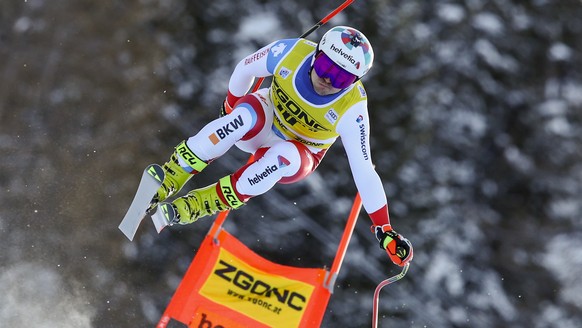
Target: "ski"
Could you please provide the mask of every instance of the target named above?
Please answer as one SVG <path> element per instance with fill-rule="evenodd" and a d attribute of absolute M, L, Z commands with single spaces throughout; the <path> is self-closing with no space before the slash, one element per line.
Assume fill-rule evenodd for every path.
<path fill-rule="evenodd" d="M 147 210 L 153 197 L 163 181 L 165 175 L 162 167 L 156 164 L 151 164 L 144 169 L 137 191 L 131 204 L 125 216 L 119 226 L 119 228 L 130 241 L 132 241 L 141 222 L 147 214 Z M 154 223 L 157 227 L 155 220 Z M 162 230 L 160 229 L 158 233 Z"/>
<path fill-rule="evenodd" d="M 158 209 L 155 214 L 152 215 L 152 219 L 159 233 L 164 227 L 170 225 L 171 222 L 176 222 L 177 220 L 176 216 L 177 216 L 176 212 L 173 206 L 169 203 L 163 202 L 157 205 Z"/>

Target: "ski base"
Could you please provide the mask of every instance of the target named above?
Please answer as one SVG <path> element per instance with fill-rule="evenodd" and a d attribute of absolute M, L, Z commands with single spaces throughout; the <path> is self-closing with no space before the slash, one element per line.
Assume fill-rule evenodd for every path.
<path fill-rule="evenodd" d="M 119 226 L 119 228 L 130 241 L 132 241 L 141 222 L 147 213 L 148 208 L 152 199 L 163 182 L 165 174 L 161 166 L 156 164 L 150 164 L 144 171 L 134 198 L 125 216 Z"/>

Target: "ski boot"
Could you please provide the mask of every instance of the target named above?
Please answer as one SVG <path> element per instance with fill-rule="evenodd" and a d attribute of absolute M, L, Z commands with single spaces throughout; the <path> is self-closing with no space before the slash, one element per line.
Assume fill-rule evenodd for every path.
<path fill-rule="evenodd" d="M 159 203 L 165 200 L 178 192 L 193 175 L 203 170 L 208 164 L 199 158 L 190 150 L 185 141 L 182 141 L 175 149 L 168 162 L 163 165 L 163 169 L 165 174 L 164 181 L 152 199 L 148 208 L 148 212 L 153 210 Z"/>
<path fill-rule="evenodd" d="M 236 209 L 244 205 L 244 202 L 237 196 L 231 183 L 231 176 L 225 176 L 217 182 L 206 187 L 190 191 L 188 194 L 175 200 L 171 203 L 160 203 L 159 208 L 168 221 L 169 225 L 177 224 L 189 224 L 198 220 L 199 218 L 227 210 Z"/>

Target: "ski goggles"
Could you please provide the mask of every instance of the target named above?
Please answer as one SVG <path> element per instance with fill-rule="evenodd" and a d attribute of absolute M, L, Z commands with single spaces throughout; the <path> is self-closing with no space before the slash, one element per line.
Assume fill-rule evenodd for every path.
<path fill-rule="evenodd" d="M 349 72 L 342 68 L 331 60 L 322 50 L 316 56 L 313 64 L 313 68 L 318 76 L 324 79 L 329 77 L 331 84 L 334 88 L 343 89 L 348 87 L 352 84 L 357 80 L 357 76 Z"/>

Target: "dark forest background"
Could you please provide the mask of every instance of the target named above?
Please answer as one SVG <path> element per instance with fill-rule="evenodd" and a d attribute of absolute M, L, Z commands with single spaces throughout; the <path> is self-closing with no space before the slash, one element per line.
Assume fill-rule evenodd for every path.
<path fill-rule="evenodd" d="M 381 292 L 381 327 L 577 327 L 582 320 L 582 81 L 582 1 L 529 0 L 371 1 L 357 1 L 309 39 L 316 41 L 331 25 L 350 25 L 363 31 L 374 45 L 376 64 L 364 80 L 370 99 L 373 159 L 384 182 L 394 227 L 412 240 L 416 255 L 406 278 Z M 23 0 L 0 2 L 0 304 L 0 322 L 9 327 L 154 327 L 212 222 L 207 218 L 191 226 L 167 228 L 159 237 L 150 223 L 143 224 L 134 242 L 127 241 L 117 228 L 131 200 L 144 166 L 166 161 L 174 146 L 216 116 L 225 94 L 230 73 L 239 59 L 272 40 L 300 35 L 341 2 L 337 1 L 202 1 L 166 0 L 116 1 Z M 225 227 L 258 253 L 279 263 L 310 267 L 330 266 L 355 190 L 340 143 L 333 147 L 316 173 L 302 183 L 277 187 L 231 215 Z M 323 322 L 324 327 L 370 327 L 373 290 L 378 282 L 399 271 L 379 248 L 369 230 L 370 220 L 362 213 Z M 234 149 L 191 182 L 191 187 L 204 186 L 244 164 L 246 155 Z"/>

